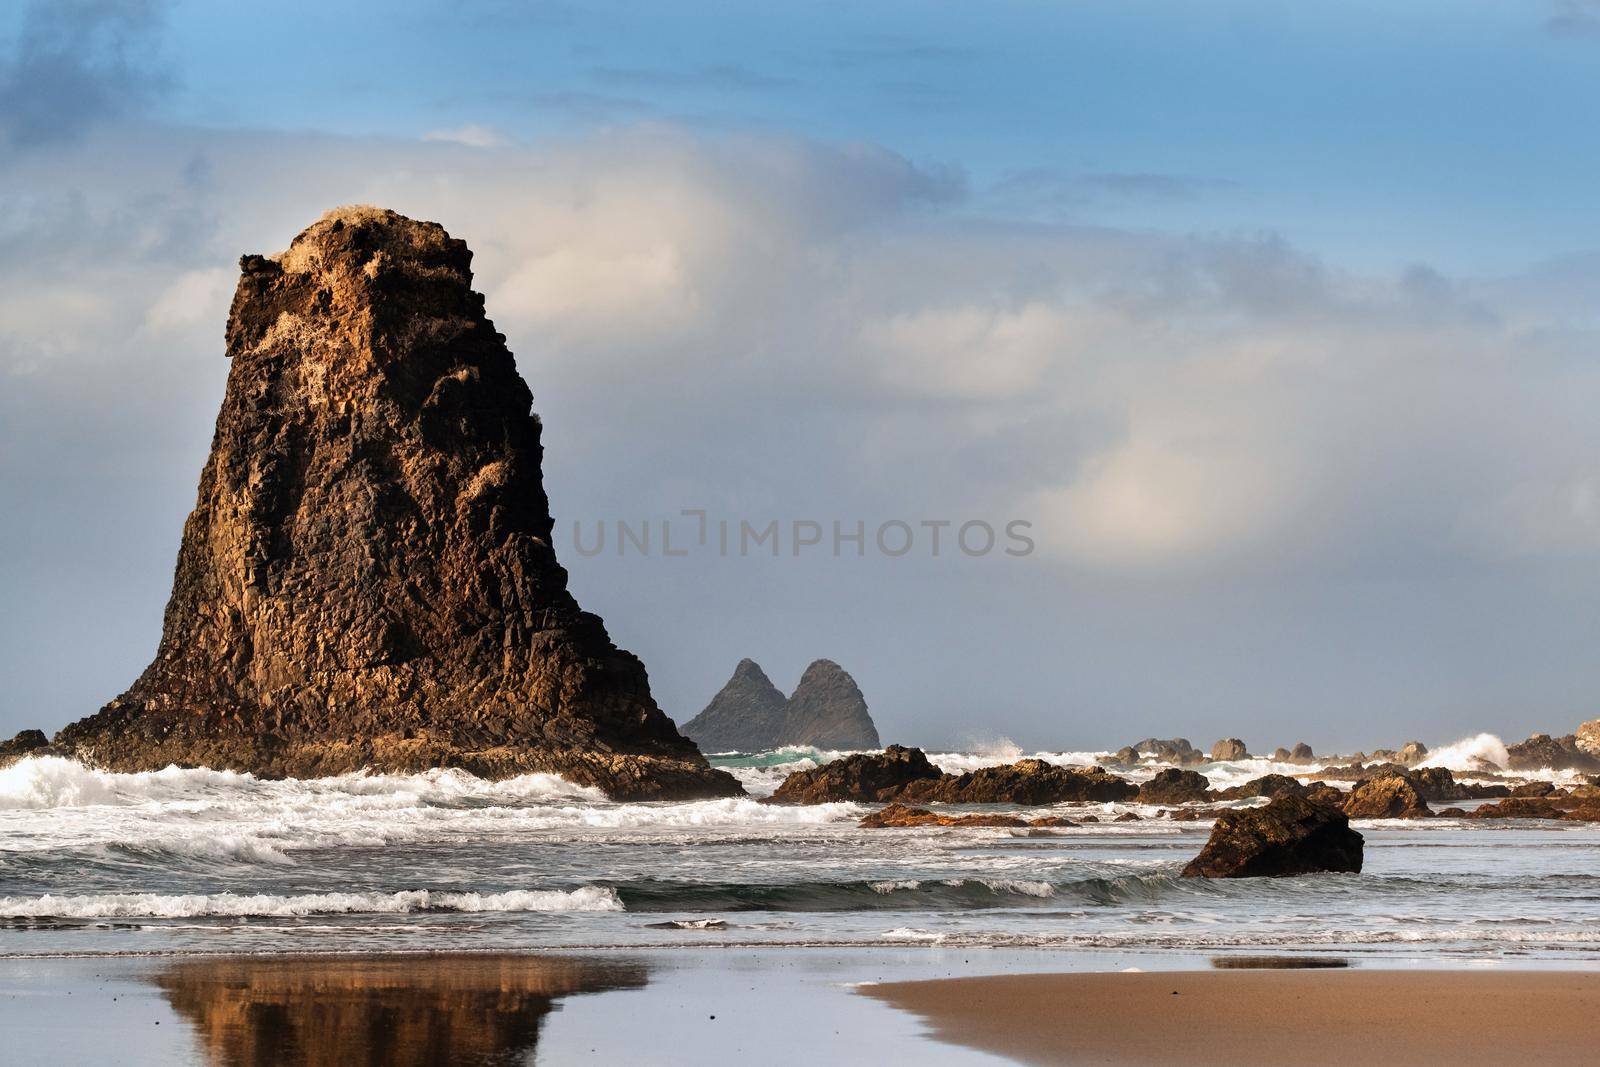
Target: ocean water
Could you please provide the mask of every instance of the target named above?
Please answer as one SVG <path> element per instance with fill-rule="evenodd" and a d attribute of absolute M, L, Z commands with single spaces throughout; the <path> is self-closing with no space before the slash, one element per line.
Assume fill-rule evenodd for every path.
<path fill-rule="evenodd" d="M 54 757 L 27 759 L 0 771 L 0 956 L 396 951 L 641 950 L 700 948 L 1002 948 L 1124 953 L 1334 952 L 1360 956 L 1584 961 L 1600 959 L 1600 827 L 1582 824 L 1462 821 L 1356 822 L 1368 841 L 1362 875 L 1213 882 L 1176 877 L 1205 840 L 1210 824 L 1154 820 L 1155 810 L 1135 804 L 1062 805 L 1049 812 L 1103 820 L 1076 828 L 860 830 L 867 805 L 780 807 L 759 803 L 789 771 L 822 763 L 839 753 L 791 749 L 713 758 L 742 778 L 753 797 L 685 803 L 619 803 L 546 774 L 490 783 L 456 771 L 276 782 L 207 769 L 112 775 Z M 1465 773 L 1504 749 L 1485 734 L 1439 751 L 1434 759 Z M 1307 769 L 1259 759 L 1198 767 L 1220 788 L 1266 773 Z M 1023 756 L 1003 743 L 977 752 L 929 754 L 953 772 Z M 1033 753 L 1062 764 L 1088 764 L 1104 752 Z M 1111 822 L 1129 810 L 1145 821 Z"/>

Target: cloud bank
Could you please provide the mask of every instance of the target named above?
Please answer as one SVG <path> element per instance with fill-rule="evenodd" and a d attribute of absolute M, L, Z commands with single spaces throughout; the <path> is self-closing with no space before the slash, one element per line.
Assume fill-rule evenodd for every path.
<path fill-rule="evenodd" d="M 220 336 L 240 252 L 274 252 L 330 205 L 367 201 L 440 222 L 475 249 L 478 281 L 546 416 L 549 484 L 559 521 L 647 518 L 699 507 L 764 519 L 1030 519 L 1039 550 L 1025 561 L 776 562 L 567 559 L 577 590 L 649 664 L 664 705 L 686 719 L 746 653 L 780 671 L 827 654 L 856 671 L 895 738 L 956 742 L 974 722 L 1044 743 L 1119 744 L 1150 729 L 1275 729 L 1268 741 L 1376 742 L 1400 704 L 1417 731 L 1471 713 L 1510 729 L 1556 722 L 1600 676 L 1564 659 L 1578 615 L 1568 596 L 1600 553 L 1600 376 L 1591 358 L 1598 326 L 1572 262 L 1502 279 L 1447 278 L 1420 266 L 1394 278 L 1349 275 L 1267 233 L 1171 234 L 986 220 L 958 170 L 913 162 L 879 146 L 641 125 L 524 146 L 477 125 L 400 140 L 217 132 L 151 125 L 93 126 L 97 103 L 53 124 L 77 138 L 32 137 L 34 149 L 10 163 L 0 213 L 0 398 L 6 587 L 18 593 L 3 636 L 8 665 L 35 664 L 5 710 L 14 725 L 57 725 L 113 695 L 153 648 L 178 527 L 191 499 L 224 375 Z M 1498 605 L 1510 615 L 1463 626 L 1461 612 Z"/>

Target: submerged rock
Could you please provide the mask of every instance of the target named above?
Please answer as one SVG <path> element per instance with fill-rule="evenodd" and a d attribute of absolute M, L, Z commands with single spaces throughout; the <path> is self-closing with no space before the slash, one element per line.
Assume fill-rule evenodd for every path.
<path fill-rule="evenodd" d="M 897 803 L 891 803 L 885 807 L 864 817 L 858 824 L 861 828 L 898 828 L 934 826 L 1024 827 L 1029 824 L 1022 818 L 1010 815 L 969 813 L 963 814 L 946 814 L 936 813 L 926 808 L 910 807 Z"/>
<path fill-rule="evenodd" d="M 1175 768 L 1168 768 L 1157 773 L 1154 778 L 1139 787 L 1138 798 L 1141 803 L 1152 804 L 1182 804 L 1209 799 L 1210 781 L 1203 775 L 1194 771 Z"/>
<path fill-rule="evenodd" d="M 780 747 L 786 699 L 755 661 L 745 658 L 738 663 L 730 679 L 703 710 L 681 728 L 683 734 L 707 751 L 758 752 Z"/>
<path fill-rule="evenodd" d="M 1211 878 L 1274 877 L 1325 872 L 1359 873 L 1363 858 L 1363 837 L 1349 827 L 1349 820 L 1339 809 L 1290 794 L 1277 797 L 1264 807 L 1229 811 L 1219 815 L 1203 851 L 1183 869 L 1182 876 Z"/>
<path fill-rule="evenodd" d="M 891 744 L 880 753 L 866 753 L 847 756 L 819 767 L 791 773 L 768 800 L 778 804 L 814 804 L 839 801 L 884 802 L 891 800 L 908 786 L 926 781 L 938 781 L 947 776 L 928 761 L 922 750 Z"/>
<path fill-rule="evenodd" d="M 1245 744 L 1242 740 L 1235 738 L 1224 738 L 1213 745 L 1210 754 L 1211 761 L 1237 761 L 1249 758 L 1249 754 Z"/>
<path fill-rule="evenodd" d="M 542 482 L 541 426 L 527 386 L 471 283 L 470 250 L 439 226 L 375 208 L 343 208 L 322 217 L 277 257 L 245 256 L 226 331 L 231 370 L 194 510 L 186 522 L 157 657 L 130 689 L 96 714 L 61 730 L 56 744 L 93 764 L 124 772 L 201 765 L 279 776 L 313 777 L 367 768 L 405 772 L 447 765 L 490 777 L 549 771 L 626 798 L 717 796 L 743 792 L 732 776 L 712 768 L 653 701 L 643 663 L 612 643 L 601 620 L 577 605 L 552 547 L 552 520 Z"/>

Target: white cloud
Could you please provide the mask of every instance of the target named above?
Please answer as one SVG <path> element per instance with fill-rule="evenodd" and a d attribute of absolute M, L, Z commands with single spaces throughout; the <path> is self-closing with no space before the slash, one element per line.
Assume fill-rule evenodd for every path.
<path fill-rule="evenodd" d="M 451 143 L 479 149 L 488 149 L 504 147 L 512 143 L 510 139 L 499 131 L 487 125 L 469 123 L 458 127 L 437 129 L 426 132 L 422 135 L 422 141 Z"/>
<path fill-rule="evenodd" d="M 187 271 L 177 277 L 157 298 L 145 314 L 144 327 L 156 333 L 165 333 L 205 324 L 208 336 L 216 336 L 215 324 L 225 319 L 238 279 L 237 269 L 218 267 Z"/>

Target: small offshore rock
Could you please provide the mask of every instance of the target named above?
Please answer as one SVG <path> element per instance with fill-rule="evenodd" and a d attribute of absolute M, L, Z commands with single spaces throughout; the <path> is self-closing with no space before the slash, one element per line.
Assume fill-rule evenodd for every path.
<path fill-rule="evenodd" d="M 1139 802 L 1147 804 L 1182 804 L 1209 799 L 1210 782 L 1205 776 L 1195 771 L 1176 768 L 1168 768 L 1159 772 L 1150 780 L 1140 785 L 1138 794 Z"/>
<path fill-rule="evenodd" d="M 1347 816 L 1338 809 L 1297 796 L 1283 794 L 1264 807 L 1228 811 L 1219 816 L 1204 849 L 1183 869 L 1182 877 L 1228 878 L 1289 876 L 1322 872 L 1359 873 L 1363 858 L 1363 837 L 1351 828 Z"/>
<path fill-rule="evenodd" d="M 1216 742 L 1211 749 L 1210 755 L 1211 761 L 1236 761 L 1248 759 L 1249 755 L 1246 745 L 1240 738 L 1225 738 Z"/>
<path fill-rule="evenodd" d="M 1412 818 L 1425 817 L 1431 814 L 1426 801 L 1409 778 L 1392 774 L 1369 778 L 1357 784 L 1343 804 L 1344 813 L 1351 818 Z"/>

